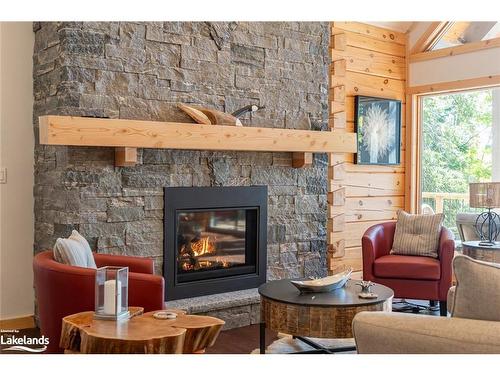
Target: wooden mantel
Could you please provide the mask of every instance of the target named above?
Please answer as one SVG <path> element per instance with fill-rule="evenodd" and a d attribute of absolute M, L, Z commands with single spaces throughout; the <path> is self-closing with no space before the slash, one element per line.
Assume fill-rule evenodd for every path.
<path fill-rule="evenodd" d="M 40 144 L 53 145 L 116 147 L 116 166 L 134 166 L 136 158 L 135 148 L 154 148 L 225 151 L 259 151 L 294 152 L 294 167 L 301 167 L 308 164 L 311 158 L 307 154 L 317 152 L 356 153 L 356 133 L 350 133 L 254 127 L 244 127 L 167 122 L 115 119 L 107 119 L 50 115 L 39 117 L 39 136 Z"/>

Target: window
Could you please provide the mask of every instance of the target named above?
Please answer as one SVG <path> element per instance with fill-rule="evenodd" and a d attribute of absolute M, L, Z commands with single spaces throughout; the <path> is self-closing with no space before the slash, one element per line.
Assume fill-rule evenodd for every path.
<path fill-rule="evenodd" d="M 428 50 L 435 50 L 462 45 L 470 43 L 482 41 L 500 37 L 500 22 L 493 21 L 491 22 L 451 22 L 436 42 L 430 46 Z"/>
<path fill-rule="evenodd" d="M 444 212 L 445 216 L 445 226 L 451 229 L 459 239 L 456 225 L 456 215 L 461 212 L 470 212 L 468 192 L 470 182 L 489 181 L 500 181 L 500 88 L 496 88 L 448 94 L 426 96 L 422 98 L 421 198 L 422 211 Z"/>

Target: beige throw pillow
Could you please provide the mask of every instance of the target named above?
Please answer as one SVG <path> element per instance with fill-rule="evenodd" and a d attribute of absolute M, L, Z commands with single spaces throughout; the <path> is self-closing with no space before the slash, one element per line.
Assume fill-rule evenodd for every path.
<path fill-rule="evenodd" d="M 453 265 L 455 276 L 457 283 L 453 299 L 451 313 L 452 317 L 492 321 L 500 321 L 500 264 L 490 263 L 476 260 L 464 255 L 457 255 L 453 261 Z"/>
<path fill-rule="evenodd" d="M 392 250 L 390 254 L 422 256 L 426 256 L 436 258 L 438 257 L 438 252 L 441 229 L 444 218 L 444 214 L 424 215 L 414 215 L 401 210 L 398 214 Z"/>
<path fill-rule="evenodd" d="M 91 249 L 86 239 L 75 230 L 73 230 L 71 235 L 67 239 L 59 238 L 56 241 L 53 251 L 55 260 L 61 263 L 74 266 L 90 268 L 96 269 L 97 268 L 93 257 Z"/>

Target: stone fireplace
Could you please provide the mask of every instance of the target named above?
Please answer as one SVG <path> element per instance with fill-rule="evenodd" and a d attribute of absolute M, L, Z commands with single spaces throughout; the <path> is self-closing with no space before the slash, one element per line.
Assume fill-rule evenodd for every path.
<path fill-rule="evenodd" d="M 165 187 L 164 244 L 164 274 L 166 278 L 166 300 L 218 293 L 257 287 L 266 281 L 267 223 L 267 186 L 250 186 L 248 187 L 205 187 L 201 188 L 177 187 Z"/>
<path fill-rule="evenodd" d="M 329 34 L 328 23 L 276 22 L 206 22 L 38 22 L 34 24 L 35 36 L 34 58 L 35 200 L 35 252 L 52 247 L 58 237 L 67 236 L 74 228 L 86 237 L 97 252 L 151 257 L 155 259 L 156 272 L 170 278 L 164 259 L 165 241 L 173 239 L 166 235 L 164 223 L 165 187 L 234 187 L 267 186 L 266 271 L 268 279 L 307 276 L 322 276 L 326 274 L 327 154 L 315 154 L 312 166 L 299 169 L 293 168 L 291 154 L 278 152 L 239 152 L 183 151 L 160 149 L 138 149 L 138 165 L 131 167 L 114 167 L 114 148 L 51 146 L 38 144 L 38 116 L 49 114 L 165 121 L 193 122 L 176 108 L 177 102 L 192 103 L 215 108 L 230 113 L 246 105 L 255 104 L 266 108 L 242 117 L 244 126 L 326 130 L 328 118 L 328 56 Z M 230 213 L 213 212 L 206 220 L 220 224 L 225 220 L 239 223 L 244 213 L 236 210 Z M 209 238 L 201 246 L 210 246 L 213 239 Z M 238 246 L 236 238 L 231 246 Z M 194 213 L 186 212 L 184 218 Z"/>

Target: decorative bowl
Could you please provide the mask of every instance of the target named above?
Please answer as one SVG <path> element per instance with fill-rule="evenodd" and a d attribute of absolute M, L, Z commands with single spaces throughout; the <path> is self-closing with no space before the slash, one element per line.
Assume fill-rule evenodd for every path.
<path fill-rule="evenodd" d="M 350 268 L 342 272 L 329 276 L 323 278 L 307 280 L 295 281 L 297 280 L 291 280 L 292 285 L 293 285 L 302 293 L 316 293 L 329 292 L 333 290 L 342 288 L 350 278 L 352 271 L 353 270 Z"/>

